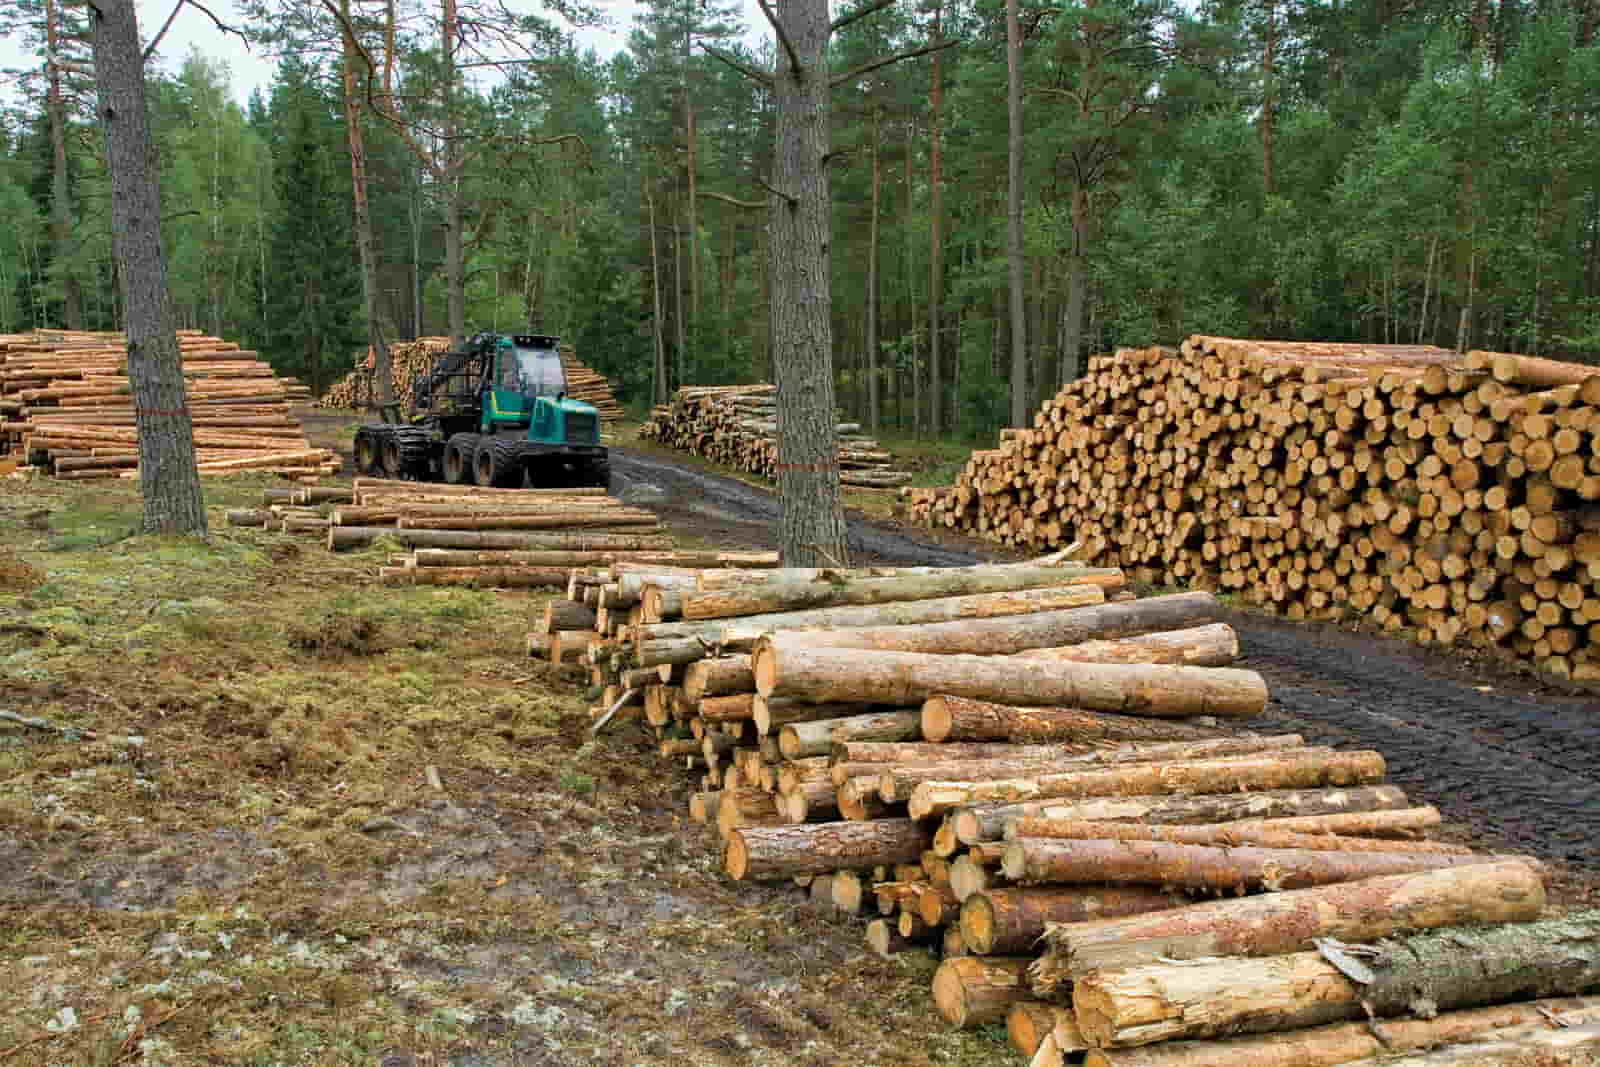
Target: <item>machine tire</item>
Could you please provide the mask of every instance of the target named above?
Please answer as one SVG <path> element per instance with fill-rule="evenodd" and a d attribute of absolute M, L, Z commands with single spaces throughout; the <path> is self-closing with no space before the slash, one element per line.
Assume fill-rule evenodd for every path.
<path fill-rule="evenodd" d="M 359 427 L 353 445 L 353 456 L 356 473 L 374 475 L 382 472 L 381 459 L 383 443 L 379 434 L 369 427 Z"/>
<path fill-rule="evenodd" d="M 381 455 L 384 474 L 391 479 L 427 480 L 429 476 L 429 445 L 426 431 L 418 427 L 408 426 L 393 427 L 383 438 Z"/>
<path fill-rule="evenodd" d="M 477 485 L 505 488 L 520 488 L 523 480 L 523 469 L 518 456 L 515 442 L 503 438 L 485 437 L 480 440 L 474 455 L 474 471 Z"/>
<path fill-rule="evenodd" d="M 611 477 L 609 460 L 605 459 L 590 465 L 587 471 L 588 477 L 585 484 L 589 486 L 602 488 L 609 492 L 611 488 Z"/>
<path fill-rule="evenodd" d="M 444 481 L 450 484 L 463 485 L 475 484 L 475 454 L 480 441 L 479 434 L 459 433 L 451 436 L 446 443 L 442 464 Z"/>

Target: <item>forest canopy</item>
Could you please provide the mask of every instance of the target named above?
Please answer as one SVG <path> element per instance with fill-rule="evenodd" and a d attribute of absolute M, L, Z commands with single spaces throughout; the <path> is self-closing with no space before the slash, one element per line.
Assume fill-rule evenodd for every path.
<path fill-rule="evenodd" d="M 1406 343 L 1511 350 L 1600 363 L 1600 2 L 1243 0 L 1188 6 L 1161 0 L 1022 3 L 1021 7 L 1027 391 L 1039 399 L 1079 372 L 1085 355 L 1118 345 L 1173 344 L 1189 333 Z M 522 52 L 487 69 L 441 51 L 436 0 L 402 0 L 399 31 L 388 35 L 372 4 L 356 3 L 347 29 L 386 67 L 387 90 L 362 110 L 379 324 L 389 339 L 496 328 L 558 333 L 642 407 L 675 385 L 771 380 L 770 245 L 766 223 L 774 118 L 771 91 L 739 71 L 773 68 L 732 4 L 653 0 L 611 57 L 580 48 L 577 27 L 593 14 L 564 3 L 499 27 Z M 835 33 L 828 62 L 837 73 L 943 36 L 957 47 L 867 73 L 832 92 L 833 327 L 836 395 L 852 415 L 868 415 L 868 368 L 876 365 L 885 429 L 981 439 L 1007 421 L 1011 369 L 1006 264 L 1006 38 L 1003 0 L 904 0 Z M 337 22 L 306 19 L 268 89 L 240 103 L 226 69 L 199 53 L 147 78 L 177 324 L 236 339 L 321 390 L 349 369 L 367 344 Z M 103 146 L 94 119 L 79 7 L 19 0 L 0 13 L 0 31 L 28 42 L 37 64 L 6 73 L 9 106 L 0 119 L 0 330 L 119 327 Z M 283 41 L 288 0 L 261 0 L 251 32 Z"/>

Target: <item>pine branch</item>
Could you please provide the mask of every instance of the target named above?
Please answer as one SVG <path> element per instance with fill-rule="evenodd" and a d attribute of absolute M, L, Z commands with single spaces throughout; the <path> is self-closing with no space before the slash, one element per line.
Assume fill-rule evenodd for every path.
<path fill-rule="evenodd" d="M 769 6 L 768 0 L 756 0 L 757 5 L 771 24 L 778 39 L 789 59 L 796 81 L 801 80 L 805 73 L 793 44 L 773 10 Z"/>
<path fill-rule="evenodd" d="M 855 22 L 895 4 L 899 0 L 870 0 L 870 2 L 853 11 L 842 14 L 830 24 L 829 34 L 836 33 Z"/>
<path fill-rule="evenodd" d="M 774 88 L 774 79 L 772 74 L 751 67 L 701 41 L 700 46 L 703 52 L 720 61 L 751 80 L 769 89 Z"/>
<path fill-rule="evenodd" d="M 833 77 L 829 83 L 830 87 L 837 87 L 874 70 L 902 61 L 950 48 L 958 44 L 957 40 L 949 39 L 888 56 L 878 58 L 851 70 Z"/>
<path fill-rule="evenodd" d="M 742 209 L 751 210 L 761 210 L 770 208 L 770 204 L 763 202 L 740 200 L 721 193 L 705 190 L 697 190 L 697 195 L 726 203 Z"/>

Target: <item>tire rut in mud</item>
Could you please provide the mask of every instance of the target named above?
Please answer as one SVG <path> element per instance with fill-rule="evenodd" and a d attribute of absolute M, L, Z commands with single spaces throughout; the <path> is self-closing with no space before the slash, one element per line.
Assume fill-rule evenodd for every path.
<path fill-rule="evenodd" d="M 735 480 L 625 449 L 610 449 L 614 494 L 671 520 L 675 528 L 733 548 L 771 549 L 777 547 L 779 506 L 776 495 Z M 931 545 L 871 522 L 848 519 L 848 543 L 853 563 L 930 566 L 956 566 L 982 562 L 977 554 Z"/>
<path fill-rule="evenodd" d="M 1414 650 L 1389 649 L 1387 640 L 1306 627 L 1290 622 L 1243 616 L 1230 620 L 1239 631 L 1246 666 L 1262 672 L 1273 695 L 1263 725 L 1300 731 L 1312 742 L 1372 748 L 1384 753 L 1391 778 L 1420 802 L 1434 803 L 1449 821 L 1471 828 L 1488 848 L 1509 848 L 1600 870 L 1600 707 L 1589 701 L 1546 699 L 1477 686 L 1426 671 Z"/>

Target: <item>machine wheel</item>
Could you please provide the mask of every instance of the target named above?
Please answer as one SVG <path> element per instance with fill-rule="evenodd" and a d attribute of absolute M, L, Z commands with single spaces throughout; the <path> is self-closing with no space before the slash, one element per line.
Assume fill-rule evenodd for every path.
<path fill-rule="evenodd" d="M 354 465 L 357 474 L 377 474 L 382 473 L 381 451 L 382 447 L 379 437 L 371 428 L 362 427 L 357 430 L 354 442 Z"/>
<path fill-rule="evenodd" d="M 611 479 L 609 463 L 608 459 L 595 462 L 589 466 L 586 472 L 587 476 L 584 485 L 602 488 L 609 491 L 611 487 Z"/>
<path fill-rule="evenodd" d="M 478 435 L 469 433 L 458 433 L 450 437 L 446 443 L 443 459 L 443 478 L 448 484 L 465 485 L 473 484 L 475 479 L 475 454 L 480 440 Z"/>
<path fill-rule="evenodd" d="M 430 477 L 427 432 L 417 427 L 401 426 L 392 428 L 384 437 L 381 454 L 383 471 L 388 478 L 424 480 Z"/>
<path fill-rule="evenodd" d="M 480 440 L 474 456 L 474 466 L 477 485 L 505 488 L 516 488 L 522 485 L 523 471 L 518 456 L 515 442 L 503 438 L 485 437 Z"/>

